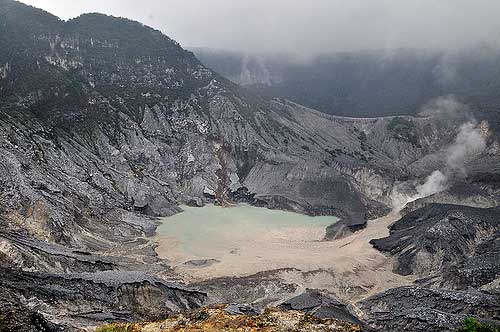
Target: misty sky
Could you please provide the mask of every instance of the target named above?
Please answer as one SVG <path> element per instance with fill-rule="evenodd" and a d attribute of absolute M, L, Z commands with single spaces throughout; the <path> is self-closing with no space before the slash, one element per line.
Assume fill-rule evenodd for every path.
<path fill-rule="evenodd" d="M 97 12 L 134 19 L 161 30 L 186 47 L 204 47 L 237 50 L 254 53 L 269 52 L 283 52 L 310 55 L 321 53 L 367 49 L 424 48 L 454 49 L 480 45 L 500 47 L 500 0 L 494 0 L 139 0 L 21 0 L 26 3 L 42 8 L 64 19 L 72 18 L 86 12 Z"/>

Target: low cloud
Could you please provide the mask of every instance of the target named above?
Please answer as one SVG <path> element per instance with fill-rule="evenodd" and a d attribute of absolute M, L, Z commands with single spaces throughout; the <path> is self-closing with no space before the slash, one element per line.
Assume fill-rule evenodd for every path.
<path fill-rule="evenodd" d="M 144 0 L 139 2 L 135 0 L 21 0 L 26 3 L 45 9 L 65 19 L 71 18 L 87 12 L 97 12 L 134 19 L 159 29 L 185 46 L 235 50 L 246 53 L 288 53 L 312 56 L 325 53 L 377 49 L 415 48 L 449 50 L 475 47 L 479 45 L 500 47 L 500 21 L 497 16 L 500 11 L 500 1 L 488 0 L 345 0 L 210 0 Z"/>

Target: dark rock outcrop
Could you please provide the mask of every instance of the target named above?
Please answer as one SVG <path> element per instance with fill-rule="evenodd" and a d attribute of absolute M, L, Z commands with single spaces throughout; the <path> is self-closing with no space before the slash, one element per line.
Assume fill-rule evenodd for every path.
<path fill-rule="evenodd" d="M 286 269 L 281 270 L 265 271 L 253 275 L 241 277 L 225 277 L 212 279 L 193 284 L 194 287 L 208 293 L 209 303 L 250 303 L 259 308 L 263 308 L 274 303 L 281 303 L 283 300 L 294 296 L 299 289 L 300 286 L 292 282 L 287 281 L 280 277 L 280 272 L 289 270 L 296 271 L 295 269 Z"/>
<path fill-rule="evenodd" d="M 353 314 L 351 309 L 346 305 L 342 303 L 329 294 L 324 294 L 320 291 L 307 289 L 304 293 L 288 300 L 279 305 L 280 308 L 288 310 L 297 310 L 309 313 L 316 317 L 324 319 L 326 318 L 331 319 L 335 319 L 359 325 L 363 323 Z"/>
<path fill-rule="evenodd" d="M 71 329 L 94 325 L 101 322 L 128 321 L 160 319 L 165 317 L 170 313 L 199 307 L 206 299 L 206 294 L 186 288 L 181 285 L 167 282 L 140 272 L 123 272 L 113 271 L 90 273 L 56 275 L 52 274 L 32 273 L 11 269 L 0 268 L 1 277 L 0 284 L 0 293 L 5 294 L 11 294 L 12 298 L 0 298 L 0 305 L 6 306 L 9 315 L 16 315 L 17 306 L 8 306 L 9 302 L 14 302 L 21 306 L 28 306 L 57 322 Z M 41 315 L 33 314 L 34 319 Z"/>
<path fill-rule="evenodd" d="M 11 331 L 36 332 L 60 332 L 65 331 L 64 327 L 58 325 L 50 322 L 42 316 L 42 315 L 20 303 L 16 293 L 10 291 L 0 286 L 0 331 L 10 332 Z"/>
<path fill-rule="evenodd" d="M 465 318 L 472 317 L 491 325 L 500 325 L 500 298 L 496 295 L 474 291 L 452 291 L 448 290 L 423 288 L 416 286 L 395 288 L 374 296 L 358 304 L 358 308 L 362 310 L 364 314 L 361 318 L 373 331 L 412 331 L 416 332 L 433 331 L 454 332 L 463 326 Z"/>
<path fill-rule="evenodd" d="M 370 241 L 376 248 L 397 257 L 398 264 L 395 268 L 395 272 L 405 275 L 414 274 L 420 277 L 429 279 L 422 281 L 448 287 L 462 289 L 470 287 L 480 287 L 495 280 L 500 274 L 500 262 L 498 258 L 500 254 L 500 208 L 485 209 L 454 205 L 432 204 L 409 213 L 390 227 L 390 237 Z"/>
<path fill-rule="evenodd" d="M 242 315 L 255 316 L 261 314 L 261 311 L 249 305 L 239 304 L 230 304 L 226 307 L 225 312 L 231 315 Z"/>

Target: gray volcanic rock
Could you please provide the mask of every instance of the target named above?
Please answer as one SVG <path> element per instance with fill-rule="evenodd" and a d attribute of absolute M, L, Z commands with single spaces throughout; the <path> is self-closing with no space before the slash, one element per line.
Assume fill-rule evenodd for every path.
<path fill-rule="evenodd" d="M 347 307 L 342 304 L 352 303 L 353 299 L 363 298 L 370 288 L 358 283 L 345 281 L 344 276 L 337 274 L 330 270 L 321 269 L 309 271 L 305 271 L 294 268 L 285 268 L 281 269 L 259 272 L 248 276 L 215 278 L 195 283 L 191 286 L 208 293 L 208 303 L 250 303 L 259 308 L 264 308 L 268 306 L 276 306 L 286 302 L 298 296 L 297 302 L 323 303 L 322 308 L 318 313 L 328 314 L 330 308 L 334 313 L 336 307 L 341 309 Z M 320 309 L 311 304 L 311 310 Z"/>
<path fill-rule="evenodd" d="M 348 322 L 359 325 L 363 325 L 361 321 L 355 316 L 347 306 L 336 299 L 331 295 L 324 294 L 317 290 L 307 289 L 304 293 L 288 300 L 279 305 L 280 308 L 287 310 L 297 310 L 306 312 L 322 319 L 335 319 Z"/>
<path fill-rule="evenodd" d="M 283 302 L 284 300 L 294 296 L 301 286 L 295 283 L 284 280 L 279 275 L 282 270 L 275 270 L 260 272 L 253 275 L 241 277 L 225 277 L 212 279 L 193 284 L 194 287 L 208 293 L 208 301 L 211 303 L 250 303 L 259 308 L 263 308 L 270 304 Z M 295 271 L 295 269 L 288 269 Z"/>
<path fill-rule="evenodd" d="M 366 227 L 366 223 L 362 219 L 354 220 L 350 219 L 351 217 L 344 216 L 341 222 L 336 223 L 327 227 L 325 236 L 324 240 L 333 240 L 342 238 L 362 229 Z"/>
<path fill-rule="evenodd" d="M 0 287 L 0 331 L 45 332 L 55 332 L 64 331 L 63 327 L 48 321 L 40 314 L 28 308 L 19 302 L 16 294 Z"/>
<path fill-rule="evenodd" d="M 363 312 L 362 319 L 373 331 L 413 331 L 417 332 L 432 331 L 455 331 L 463 326 L 464 318 L 473 317 L 485 323 L 493 325 L 500 325 L 500 296 L 474 291 L 454 291 L 438 289 L 431 289 L 414 286 L 407 287 L 395 288 L 374 296 L 358 304 L 358 308 Z"/>
<path fill-rule="evenodd" d="M 196 260 L 190 260 L 183 263 L 183 265 L 190 267 L 206 267 L 214 264 L 220 262 L 219 260 L 215 259 L 200 259 Z"/>
<path fill-rule="evenodd" d="M 45 242 L 28 236 L 8 231 L 0 230 L 0 242 L 3 246 L 4 259 L 9 261 L 11 265 L 30 270 L 61 272 L 89 272 L 115 269 L 117 265 L 114 261 L 112 257 L 99 257 L 88 252 L 75 250 L 62 246 Z"/>
<path fill-rule="evenodd" d="M 456 182 L 444 191 L 432 195 L 409 203 L 405 207 L 403 213 L 405 214 L 433 203 L 446 204 L 463 205 L 473 207 L 486 208 L 495 207 L 500 205 L 500 195 L 496 192 L 500 187 L 495 190 L 491 190 L 491 188 L 486 188 L 481 183 L 469 182 Z M 494 176 L 494 174 L 489 174 L 489 176 Z"/>
<path fill-rule="evenodd" d="M 460 172 L 449 175 L 454 179 L 445 190 L 409 203 L 406 206 L 403 213 L 407 213 L 432 203 L 463 205 L 472 207 L 487 208 L 494 207 L 500 205 L 500 146 L 496 138 L 497 134 L 495 131 L 490 131 L 489 136 L 490 145 L 484 153 L 464 163 Z"/>
<path fill-rule="evenodd" d="M 99 324 L 103 322 L 149 320 L 164 318 L 168 313 L 200 307 L 206 299 L 206 294 L 194 290 L 188 289 L 181 285 L 167 282 L 140 272 L 124 272 L 112 271 L 91 273 L 55 275 L 38 273 L 30 273 L 12 269 L 0 268 L 3 277 L 0 281 L 0 292 L 7 292 L 12 294 L 19 304 L 33 308 L 38 312 L 51 318 L 51 320 L 70 327 L 71 329 Z M 0 303 L 5 303 L 9 298 L 1 298 Z"/>
<path fill-rule="evenodd" d="M 485 209 L 454 205 L 432 204 L 411 212 L 406 215 L 390 227 L 390 237 L 370 241 L 376 249 L 387 252 L 397 257 L 398 263 L 394 271 L 404 275 L 413 274 L 423 277 L 433 277 L 430 282 L 449 287 L 465 289 L 470 286 L 479 287 L 491 282 L 500 275 L 500 208 L 493 208 Z"/>
<path fill-rule="evenodd" d="M 0 257 L 5 266 L 18 268 L 28 271 L 36 271 L 50 273 L 72 273 L 95 272 L 113 270 L 134 270 L 161 271 L 166 275 L 170 272 L 169 268 L 157 259 L 152 242 L 144 238 L 123 239 L 124 242 L 117 242 L 113 247 L 109 248 L 109 243 L 113 243 L 113 235 L 128 227 L 126 223 L 121 224 L 106 233 L 109 238 L 106 254 L 98 253 L 84 249 L 73 248 L 42 240 L 33 235 L 30 235 L 28 230 L 17 227 L 7 219 L 0 217 L 0 245 L 2 249 Z M 95 244 L 96 240 L 89 243 Z M 101 236 L 101 233 L 94 236 Z"/>
<path fill-rule="evenodd" d="M 230 304 L 224 311 L 232 315 L 244 315 L 255 316 L 261 314 L 261 311 L 249 305 L 235 304 Z"/>

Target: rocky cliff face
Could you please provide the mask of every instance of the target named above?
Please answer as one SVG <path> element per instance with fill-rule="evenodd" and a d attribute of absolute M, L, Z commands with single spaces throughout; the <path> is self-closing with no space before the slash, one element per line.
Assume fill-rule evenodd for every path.
<path fill-rule="evenodd" d="M 451 288 L 466 289 L 470 287 L 478 288 L 495 280 L 500 273 L 500 266 L 498 258 L 500 239 L 500 213 L 498 208 L 484 209 L 453 205 L 433 204 L 409 213 L 391 227 L 391 235 L 386 239 L 371 240 L 375 247 L 380 250 L 389 252 L 398 257 L 398 265 L 394 268 L 396 272 L 404 275 L 413 274 L 423 278 L 429 278 L 427 282 Z"/>
<path fill-rule="evenodd" d="M 359 304 L 359 308 L 364 312 L 362 318 L 372 330 L 379 331 L 456 331 L 463 326 L 464 319 L 468 317 L 475 317 L 486 324 L 497 326 L 499 319 L 499 300 L 498 295 L 471 291 L 452 291 L 440 289 L 432 289 L 413 286 L 391 289 L 375 296 Z"/>
<path fill-rule="evenodd" d="M 474 316 L 488 324 L 498 325 L 499 316 L 498 299 L 499 290 L 498 279 L 500 274 L 499 263 L 499 244 L 500 216 L 498 208 L 481 208 L 458 205 L 440 204 L 432 203 L 410 212 L 390 227 L 390 237 L 370 241 L 376 248 L 394 256 L 397 260 L 393 270 L 397 273 L 416 276 L 418 286 L 392 289 L 362 302 L 358 306 L 364 313 L 366 323 L 376 329 L 409 329 L 413 331 L 427 331 L 430 327 L 444 331 L 454 331 L 461 327 L 466 316 Z"/>
<path fill-rule="evenodd" d="M 191 290 L 178 284 L 165 282 L 161 279 L 152 277 L 140 272 L 126 272 L 112 271 L 96 273 L 68 274 L 54 274 L 32 273 L 3 268 L 0 270 L 4 276 L 0 282 L 0 287 L 2 314 L 8 314 L 23 305 L 37 312 L 41 312 L 47 319 L 63 328 L 72 330 L 84 326 L 92 326 L 104 321 L 123 321 L 151 319 L 160 319 L 171 313 L 198 307 L 204 303 L 207 297 L 204 293 Z"/>
<path fill-rule="evenodd" d="M 153 216 L 176 213 L 178 203 L 202 204 L 207 201 L 244 200 L 264 206 L 291 209 L 310 214 L 336 214 L 363 226 L 367 216 L 385 212 L 390 201 L 390 189 L 395 179 L 409 177 L 405 166 L 442 147 L 453 138 L 455 123 L 439 123 L 428 118 L 409 119 L 405 134 L 394 133 L 393 119 L 354 120 L 327 116 L 286 101 L 262 99 L 229 82 L 202 65 L 193 55 L 159 32 L 130 21 L 90 13 L 65 23 L 44 12 L 11 1 L 3 0 L 1 8 L 3 15 L 2 36 L 4 45 L 0 57 L 0 62 L 9 65 L 9 72 L 0 82 L 2 98 L 1 142 L 2 192 L 2 213 L 44 239 L 69 246 L 106 249 L 115 238 L 98 238 L 106 224 L 123 229 L 118 237 L 135 237 L 150 233 L 152 227 L 121 222 L 129 212 Z M 37 24 L 29 24 L 15 17 L 30 14 Z"/>

